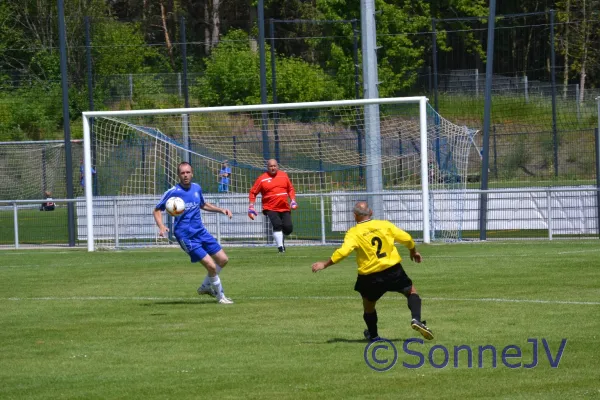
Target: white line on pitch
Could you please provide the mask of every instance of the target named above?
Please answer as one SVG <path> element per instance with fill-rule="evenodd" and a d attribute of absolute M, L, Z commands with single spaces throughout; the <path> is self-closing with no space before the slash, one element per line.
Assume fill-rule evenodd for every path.
<path fill-rule="evenodd" d="M 572 301 L 550 300 L 528 299 L 513 299 L 491 298 L 448 298 L 432 297 L 430 298 L 423 298 L 426 300 L 443 301 L 447 301 L 484 302 L 500 302 L 523 303 L 553 304 L 583 305 L 600 305 L 600 302 L 586 301 Z"/>
<path fill-rule="evenodd" d="M 40 297 L 20 298 L 16 297 L 4 298 L 0 298 L 1 301 L 101 301 L 106 300 L 119 301 L 186 301 L 199 299 L 196 297 L 190 297 L 186 298 L 182 297 L 177 298 L 153 297 L 129 297 L 107 296 L 92 296 L 88 297 Z M 492 298 L 454 298 L 432 297 L 424 297 L 423 300 L 434 301 L 480 302 L 516 303 L 553 304 L 576 305 L 600 305 L 600 302 L 588 301 L 571 301 L 551 300 L 529 299 L 514 299 Z M 263 296 L 255 297 L 251 296 L 249 297 L 235 297 L 241 300 L 357 300 L 358 296 Z"/>
<path fill-rule="evenodd" d="M 596 248 L 598 249 L 579 250 L 570 251 L 566 251 L 558 252 L 558 254 L 566 254 L 581 253 L 596 252 L 600 251 L 600 248 Z"/>

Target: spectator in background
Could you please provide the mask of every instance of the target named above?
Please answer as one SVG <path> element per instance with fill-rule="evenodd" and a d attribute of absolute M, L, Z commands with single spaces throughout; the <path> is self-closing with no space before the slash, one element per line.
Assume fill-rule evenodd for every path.
<path fill-rule="evenodd" d="M 52 194 L 50 191 L 46 191 L 45 190 L 44 195 L 46 201 L 40 206 L 40 211 L 54 211 L 55 209 L 55 204 L 52 200 Z"/>
<path fill-rule="evenodd" d="M 229 186 L 231 173 L 231 169 L 228 165 L 228 161 L 226 159 L 222 164 L 221 168 L 218 175 L 218 180 L 219 184 L 218 188 L 218 192 L 228 192 L 229 190 Z"/>
<path fill-rule="evenodd" d="M 80 184 L 82 188 L 85 188 L 85 184 L 84 161 L 83 158 L 80 162 Z M 96 174 L 96 171 L 94 167 L 92 165 L 91 169 L 92 177 Z"/>

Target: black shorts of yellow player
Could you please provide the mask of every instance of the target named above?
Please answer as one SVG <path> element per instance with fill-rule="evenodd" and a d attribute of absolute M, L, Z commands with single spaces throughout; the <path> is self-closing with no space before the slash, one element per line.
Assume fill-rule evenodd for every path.
<path fill-rule="evenodd" d="M 375 302 L 381 298 L 387 292 L 396 292 L 404 294 L 410 291 L 412 285 L 412 281 L 407 275 L 400 263 L 384 270 L 366 275 L 358 275 L 354 290 L 360 293 L 362 297 L 366 298 L 370 301 Z"/>

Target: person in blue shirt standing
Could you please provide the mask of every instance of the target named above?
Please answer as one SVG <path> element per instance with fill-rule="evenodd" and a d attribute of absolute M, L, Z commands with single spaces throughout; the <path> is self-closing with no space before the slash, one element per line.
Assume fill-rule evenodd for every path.
<path fill-rule="evenodd" d="M 82 188 L 85 188 L 85 175 L 84 171 L 85 171 L 84 166 L 84 162 L 83 158 L 80 162 L 80 184 Z M 91 169 L 92 177 L 96 174 L 96 171 L 94 167 L 92 165 Z"/>
<path fill-rule="evenodd" d="M 223 163 L 218 175 L 219 181 L 218 192 L 228 192 L 229 190 L 229 186 L 231 173 L 231 169 L 228 165 L 228 161 L 226 159 Z"/>
<path fill-rule="evenodd" d="M 207 230 L 202 222 L 200 210 L 221 213 L 232 219 L 232 214 L 230 210 L 221 208 L 205 201 L 203 197 L 200 185 L 192 182 L 193 174 L 192 166 L 187 162 L 181 162 L 178 167 L 178 173 L 179 183 L 165 192 L 153 212 L 154 218 L 159 230 L 159 235 L 165 237 L 169 229 L 163 224 L 162 213 L 165 209 L 166 201 L 172 197 L 180 197 L 185 202 L 185 211 L 174 219 L 173 232 L 180 246 L 190 257 L 192 263 L 199 262 L 207 269 L 207 275 L 202 284 L 197 290 L 198 294 L 208 294 L 215 297 L 220 304 L 233 304 L 233 301 L 225 296 L 219 276 L 220 271 L 228 262 L 228 257 L 218 242 Z"/>

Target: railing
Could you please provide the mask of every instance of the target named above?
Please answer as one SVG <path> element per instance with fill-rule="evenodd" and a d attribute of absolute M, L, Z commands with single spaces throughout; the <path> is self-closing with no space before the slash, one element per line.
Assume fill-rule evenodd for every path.
<path fill-rule="evenodd" d="M 599 238 L 599 208 L 597 199 L 600 195 L 598 187 L 581 187 L 496 189 L 484 191 L 488 194 L 487 240 L 515 239 Z M 384 216 L 374 215 L 378 219 L 388 219 L 420 241 L 423 237 L 421 192 L 417 190 L 400 190 L 375 193 L 355 192 L 344 192 L 298 195 L 299 209 L 293 212 L 294 231 L 287 241 L 287 245 L 324 245 L 340 243 L 346 230 L 354 225 L 352 207 L 356 201 L 382 196 Z M 77 223 L 75 248 L 87 246 L 86 206 L 83 198 L 73 199 L 55 199 L 56 207 L 54 211 L 39 211 L 44 200 L 20 200 L 0 201 L 0 248 L 15 248 L 57 246 L 68 247 L 67 203 L 74 203 Z M 153 207 L 159 200 L 159 196 L 133 197 L 94 197 L 94 233 L 97 247 L 121 247 L 162 246 L 175 243 L 174 238 L 166 239 L 159 238 L 152 214 Z M 232 194 L 225 197 L 214 194 L 205 194 L 206 201 L 231 209 L 235 216 L 231 220 L 220 214 L 202 212 L 202 218 L 207 229 L 225 246 L 252 245 L 272 245 L 270 225 L 261 213 L 255 222 L 247 218 L 247 194 Z M 446 232 L 453 231 L 457 240 L 479 240 L 479 198 L 482 190 L 447 191 L 431 191 L 431 207 L 429 213 L 432 224 L 431 239 L 437 240 L 448 236 Z M 171 224 L 172 220 L 165 215 L 164 224 Z"/>

